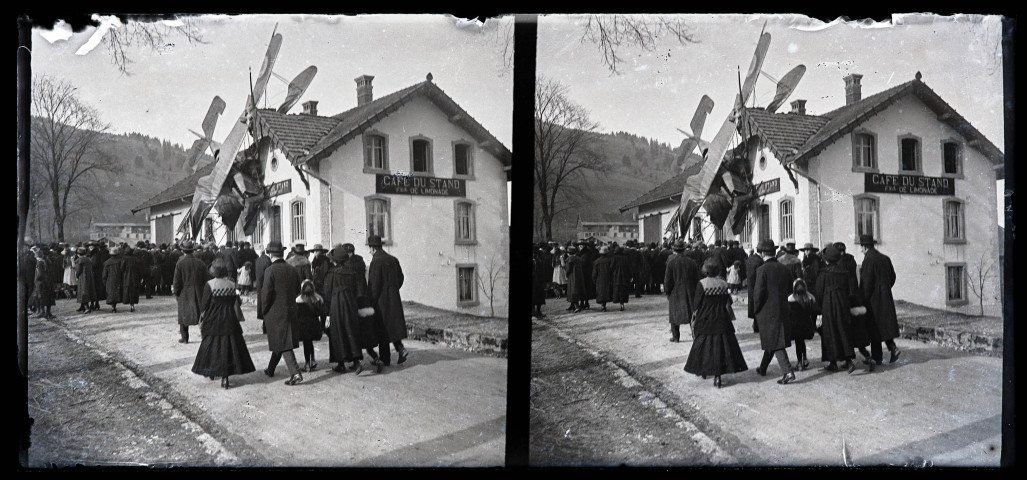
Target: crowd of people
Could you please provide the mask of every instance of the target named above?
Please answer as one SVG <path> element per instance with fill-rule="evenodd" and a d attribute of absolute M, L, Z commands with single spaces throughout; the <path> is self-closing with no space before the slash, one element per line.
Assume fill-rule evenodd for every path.
<path fill-rule="evenodd" d="M 258 254 L 249 242 L 199 243 L 187 240 L 169 245 L 139 241 L 134 248 L 125 242 L 109 246 L 105 242 L 35 244 L 19 260 L 19 274 L 30 311 L 41 317 L 53 317 L 51 310 L 60 295 L 79 304 L 78 313 L 86 314 L 99 310 L 103 301 L 117 314 L 119 303 L 134 311 L 141 298 L 151 299 L 156 295 L 172 295 L 176 298 L 180 343 L 190 343 L 189 327 L 199 325 L 201 340 L 191 371 L 211 379 L 220 377 L 223 388 L 230 388 L 229 377 L 256 371 L 242 335 L 242 296 L 252 293 L 256 296 L 257 317 L 260 321 L 272 356 L 263 373 L 271 378 L 283 358 L 291 377 L 285 383 L 292 386 L 304 380 L 294 352 L 302 344 L 305 362 L 302 371 L 310 372 L 318 368 L 313 342 L 329 337 L 329 363 L 335 363 L 334 372 L 364 371 L 364 351 L 378 373 L 391 364 L 391 348 L 397 352 L 397 364 L 405 363 L 409 354 L 401 341 L 408 337 L 400 292 L 404 278 L 399 261 L 383 250 L 381 237 L 371 235 L 366 243 L 373 252 L 368 266 L 352 244 L 340 244 L 329 250 L 318 244 L 308 250 L 303 243 L 294 244 L 287 254 L 281 242 L 272 241 Z"/>
<path fill-rule="evenodd" d="M 877 250 L 872 236 L 861 235 L 858 242 L 863 251 L 863 262 L 859 266 L 842 241 L 828 244 L 822 251 L 809 242 L 799 249 L 791 239 L 778 246 L 771 240 L 763 240 L 748 254 L 737 241 L 717 242 L 708 246 L 679 239 L 646 246 L 630 240 L 622 246 L 585 240 L 564 245 L 547 242 L 533 246 L 533 317 L 545 318 L 541 309 L 547 298 L 567 299 L 567 310 L 576 313 L 590 308 L 593 300 L 605 312 L 607 303 L 618 303 L 623 311 L 630 293 L 666 295 L 668 300 L 671 343 L 681 341 L 680 325 L 689 325 L 693 340 L 684 370 L 704 378 L 713 377 L 714 386 L 722 387 L 722 376 L 748 370 L 735 335 L 733 302 L 744 288 L 747 313 L 764 353 L 756 373 L 766 377 L 771 361 L 776 359 L 781 371 L 780 385 L 797 380 L 787 350 L 794 342 L 797 368 L 802 372 L 810 367 L 805 343 L 819 333 L 821 341 L 821 359 L 827 371 L 856 370 L 856 352 L 870 373 L 883 362 L 882 342 L 890 352 L 889 363 L 895 363 L 901 354 L 893 340 L 900 335 L 892 290 L 896 277 L 890 258 Z"/>

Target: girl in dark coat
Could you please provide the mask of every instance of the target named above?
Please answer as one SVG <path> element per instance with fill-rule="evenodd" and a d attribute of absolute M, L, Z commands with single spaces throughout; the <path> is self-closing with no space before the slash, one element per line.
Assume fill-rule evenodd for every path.
<path fill-rule="evenodd" d="M 613 256 L 610 254 L 607 246 L 600 247 L 600 257 L 593 263 L 592 274 L 594 283 L 596 287 L 596 302 L 602 306 L 601 311 L 607 311 L 606 304 L 614 299 L 613 294 L 614 290 L 613 279 Z"/>
<path fill-rule="evenodd" d="M 845 361 L 844 367 L 851 373 L 855 367 L 852 361 L 855 357 L 852 336 L 851 309 L 855 299 L 857 287 L 855 279 L 845 267 L 839 264 L 841 253 L 833 246 L 827 246 L 822 253 L 827 265 L 819 272 L 813 294 L 818 302 L 821 315 L 821 332 L 822 360 L 830 363 L 824 370 L 839 371 L 837 361 Z"/>
<path fill-rule="evenodd" d="M 226 389 L 230 387 L 229 376 L 254 372 L 255 368 L 249 353 L 240 323 L 243 319 L 238 316 L 240 301 L 239 293 L 230 277 L 230 269 L 223 260 L 219 259 L 212 262 L 210 273 L 214 278 L 204 284 L 201 303 L 200 330 L 202 339 L 191 372 L 211 378 L 222 377 L 221 386 Z"/>
<path fill-rule="evenodd" d="M 709 376 L 714 376 L 714 385 L 719 389 L 722 385 L 721 375 L 741 372 L 748 369 L 737 340 L 732 322 L 734 316 L 731 310 L 732 299 L 726 281 L 720 278 L 720 267 L 718 261 L 711 259 L 703 263 L 702 271 L 705 276 L 696 287 L 695 296 L 695 316 L 692 322 L 694 339 L 683 371 L 700 376 L 704 379 Z"/>
<path fill-rule="evenodd" d="M 359 311 L 368 306 L 368 286 L 362 272 L 350 265 L 346 265 L 347 253 L 338 245 L 330 251 L 329 257 L 336 265 L 325 275 L 325 299 L 328 304 L 329 316 L 328 336 L 329 340 L 329 361 L 338 364 L 333 370 L 344 374 L 347 370 L 345 363 L 349 362 L 358 375 L 363 369 L 361 350 L 367 345 L 377 346 L 377 339 L 373 338 L 373 332 L 362 332 Z"/>
<path fill-rule="evenodd" d="M 117 312 L 116 307 L 118 303 L 123 303 L 122 298 L 122 290 L 124 279 L 125 262 L 123 257 L 119 248 L 115 247 L 110 258 L 104 263 L 103 268 L 102 279 L 106 293 L 106 303 L 112 306 L 112 311 Z"/>
<path fill-rule="evenodd" d="M 313 341 L 321 340 L 323 336 L 322 326 L 320 320 L 321 316 L 325 314 L 326 308 L 324 300 L 317 292 L 314 281 L 307 279 L 301 283 L 300 294 L 297 298 L 297 320 L 293 325 L 293 337 L 302 342 L 305 362 L 304 371 L 310 372 L 316 369 L 317 365 L 314 353 Z"/>
<path fill-rule="evenodd" d="M 793 283 L 793 292 L 788 298 L 790 308 L 791 334 L 795 343 L 797 364 L 802 371 L 806 370 L 809 365 L 806 349 L 805 341 L 813 339 L 816 328 L 817 306 L 814 296 L 808 292 L 805 281 L 801 278 L 797 278 Z"/>

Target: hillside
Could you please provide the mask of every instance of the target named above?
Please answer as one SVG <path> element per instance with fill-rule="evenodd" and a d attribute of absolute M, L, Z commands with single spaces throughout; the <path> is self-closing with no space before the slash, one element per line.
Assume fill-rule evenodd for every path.
<path fill-rule="evenodd" d="M 677 151 L 669 145 L 624 132 L 615 132 L 608 134 L 599 134 L 590 148 L 599 153 L 609 171 L 599 174 L 590 172 L 578 177 L 573 183 L 586 197 L 577 202 L 580 206 L 558 214 L 553 223 L 553 240 L 564 241 L 574 238 L 576 225 L 579 216 L 586 221 L 600 214 L 614 215 L 619 213 L 619 208 L 638 197 L 678 172 L 679 166 L 676 162 Z M 629 212 L 620 216 L 626 221 L 633 221 Z M 537 226 L 539 210 L 535 211 Z M 537 229 L 533 236 L 539 240 Z"/>
<path fill-rule="evenodd" d="M 143 212 L 133 216 L 131 209 L 191 173 L 185 166 L 193 151 L 167 141 L 135 133 L 119 135 L 108 135 L 101 149 L 102 154 L 111 157 L 117 167 L 111 172 L 98 174 L 95 183 L 99 184 L 95 197 L 83 204 L 88 207 L 73 215 L 65 221 L 65 239 L 70 242 L 87 241 L 90 220 L 97 222 L 147 222 Z M 29 233 L 38 241 L 52 241 L 54 236 L 49 227 L 52 223 L 52 209 L 48 194 L 43 194 L 36 205 L 32 205 L 29 214 Z M 201 165 L 213 160 L 209 155 L 204 155 L 200 161 Z"/>

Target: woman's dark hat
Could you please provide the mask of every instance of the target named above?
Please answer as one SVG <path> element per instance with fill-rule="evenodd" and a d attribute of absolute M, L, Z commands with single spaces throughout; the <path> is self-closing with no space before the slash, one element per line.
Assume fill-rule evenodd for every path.
<path fill-rule="evenodd" d="M 806 242 L 808 243 L 805 243 L 803 248 L 798 249 L 802 251 L 815 252 L 819 251 L 819 248 L 815 247 L 812 243 Z"/>
<path fill-rule="evenodd" d="M 829 262 L 837 262 L 841 257 L 841 252 L 832 244 L 824 248 L 822 255 L 825 260 Z"/>
<path fill-rule="evenodd" d="M 686 249 L 686 245 L 684 241 L 682 239 L 678 239 L 673 243 L 672 248 L 673 250 L 678 252 L 683 251 Z"/>
<path fill-rule="evenodd" d="M 199 248 L 192 240 L 187 240 L 179 245 L 180 250 L 188 253 L 196 250 Z"/>
<path fill-rule="evenodd" d="M 342 263 L 348 258 L 348 254 L 345 248 L 340 244 L 338 244 L 332 248 L 332 250 L 328 254 L 329 259 L 337 263 Z"/>
<path fill-rule="evenodd" d="M 313 252 L 327 252 L 328 250 L 324 248 L 321 244 L 314 244 L 310 250 L 308 251 Z"/>

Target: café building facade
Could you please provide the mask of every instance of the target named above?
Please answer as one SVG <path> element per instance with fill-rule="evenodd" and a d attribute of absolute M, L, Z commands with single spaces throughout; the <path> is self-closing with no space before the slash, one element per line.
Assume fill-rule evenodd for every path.
<path fill-rule="evenodd" d="M 355 78 L 357 106 L 338 115 L 319 116 L 316 100 L 303 103 L 303 113 L 284 114 L 271 109 L 258 110 L 256 130 L 272 140 L 264 167 L 265 184 L 271 199 L 261 212 L 253 235 L 244 235 L 241 220 L 234 231 L 226 231 L 213 208 L 199 238 L 214 238 L 219 245 L 226 240 L 249 241 L 258 249 L 275 239 L 288 246 L 319 243 L 330 249 L 335 244 L 352 243 L 368 264 L 371 259 L 366 243 L 369 235 L 381 235 L 385 250 L 399 259 L 405 276 L 402 298 L 430 306 L 477 315 L 508 316 L 509 240 L 507 189 L 512 153 L 433 82 L 430 73 L 425 81 L 375 99 L 372 92 L 373 76 L 365 75 Z M 210 172 L 209 165 L 138 208 L 147 208 L 158 239 L 166 231 L 178 232 L 198 178 Z"/>
<path fill-rule="evenodd" d="M 690 224 L 688 237 L 737 239 L 749 250 L 761 239 L 793 240 L 800 246 L 808 241 L 820 248 L 830 242 L 844 242 L 859 263 L 862 259 L 858 237 L 869 233 L 879 242 L 877 248 L 891 258 L 898 277 L 892 291 L 896 298 L 924 306 L 970 314 L 981 314 L 978 292 L 983 297 L 984 314 L 1001 315 L 996 179 L 1002 175 L 1004 154 L 922 81 L 919 72 L 914 79 L 863 99 L 858 73 L 845 77 L 846 105 L 822 115 L 806 115 L 803 100 L 793 100 L 791 113 L 771 113 L 761 109 L 747 109 L 740 129 L 758 137 L 759 146 L 753 168 L 753 182 L 760 194 L 740 232 L 718 229 L 704 221 L 707 213 L 701 210 Z M 643 242 L 653 235 L 665 235 L 689 172 L 681 173 L 622 208 L 636 208 Z M 979 286 L 979 272 L 991 266 L 991 275 Z"/>

